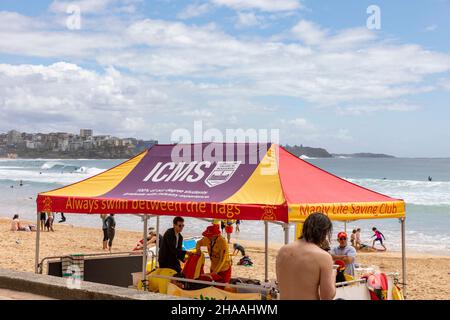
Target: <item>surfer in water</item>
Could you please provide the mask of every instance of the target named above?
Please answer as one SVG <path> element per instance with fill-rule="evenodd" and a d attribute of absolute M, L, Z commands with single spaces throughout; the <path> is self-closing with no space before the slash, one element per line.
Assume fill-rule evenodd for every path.
<path fill-rule="evenodd" d="M 430 181 L 432 181 L 432 177 L 430 176 L 428 176 L 428 181 L 432 182 Z"/>

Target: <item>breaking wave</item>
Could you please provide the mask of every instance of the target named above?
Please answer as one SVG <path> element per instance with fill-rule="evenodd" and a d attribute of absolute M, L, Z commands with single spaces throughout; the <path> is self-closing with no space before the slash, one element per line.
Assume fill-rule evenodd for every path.
<path fill-rule="evenodd" d="M 410 204 L 430 206 L 450 205 L 450 182 L 447 181 L 443 182 L 435 181 L 437 182 L 406 180 L 369 179 L 346 179 L 349 181 L 362 186 L 395 198 L 399 198 L 405 200 L 406 203 Z"/>

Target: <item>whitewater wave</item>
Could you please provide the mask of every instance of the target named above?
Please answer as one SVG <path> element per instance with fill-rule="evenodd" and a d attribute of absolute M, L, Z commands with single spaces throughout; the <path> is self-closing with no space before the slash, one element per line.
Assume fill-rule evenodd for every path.
<path fill-rule="evenodd" d="M 78 167 L 78 169 L 73 171 L 67 172 L 61 171 L 41 170 L 43 171 L 27 170 L 5 169 L 0 169 L 0 181 L 4 180 L 7 181 L 27 181 L 37 183 L 52 183 L 57 184 L 64 185 L 76 182 L 90 177 L 105 171 L 106 170 L 94 167 Z"/>
<path fill-rule="evenodd" d="M 349 181 L 362 186 L 386 195 L 396 198 L 403 199 L 406 203 L 410 204 L 430 206 L 443 205 L 447 206 L 450 205 L 450 182 L 431 182 L 425 181 L 403 180 L 373 179 L 346 179 Z"/>
<path fill-rule="evenodd" d="M 306 156 L 307 155 L 302 155 L 298 158 L 305 160 L 310 159 L 315 159 L 317 158 Z"/>
<path fill-rule="evenodd" d="M 46 170 L 57 168 L 64 168 L 66 165 L 63 163 L 59 162 L 55 162 L 49 161 L 51 162 L 46 162 L 40 167 L 41 169 Z"/>

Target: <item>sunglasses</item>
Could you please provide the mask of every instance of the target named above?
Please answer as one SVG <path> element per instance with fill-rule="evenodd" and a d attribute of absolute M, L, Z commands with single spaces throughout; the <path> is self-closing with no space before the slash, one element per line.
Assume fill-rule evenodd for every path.
<path fill-rule="evenodd" d="M 339 238 L 339 240 L 346 240 L 348 239 L 344 237 L 340 237 L 342 238 Z"/>
<path fill-rule="evenodd" d="M 180 228 L 184 227 L 184 224 L 178 224 L 177 227 L 181 227 Z"/>

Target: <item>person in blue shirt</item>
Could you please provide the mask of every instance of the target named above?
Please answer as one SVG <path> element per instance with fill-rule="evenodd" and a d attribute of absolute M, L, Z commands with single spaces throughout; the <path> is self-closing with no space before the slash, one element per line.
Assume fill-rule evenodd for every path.
<path fill-rule="evenodd" d="M 348 244 L 348 237 L 346 232 L 338 232 L 338 238 L 339 246 L 332 248 L 330 253 L 332 257 L 335 262 L 339 260 L 343 261 L 345 264 L 345 273 L 349 275 L 354 276 L 355 263 L 356 253 L 356 249 L 352 246 Z"/>

